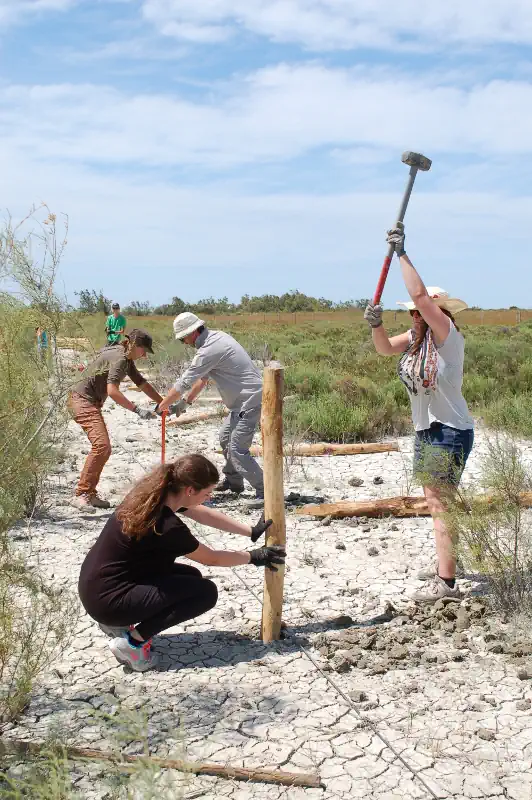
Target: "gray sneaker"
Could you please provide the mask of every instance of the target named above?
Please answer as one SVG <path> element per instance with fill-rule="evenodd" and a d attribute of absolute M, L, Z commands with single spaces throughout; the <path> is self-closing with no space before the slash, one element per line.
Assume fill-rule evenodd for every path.
<path fill-rule="evenodd" d="M 419 571 L 416 576 L 417 580 L 424 581 L 430 580 L 438 575 L 438 562 L 436 559 L 433 565 L 420 570 Z M 463 577 L 464 573 L 464 568 L 460 560 L 458 560 L 456 566 L 456 577 Z"/>
<path fill-rule="evenodd" d="M 462 594 L 456 585 L 453 590 L 448 586 L 443 579 L 436 575 L 421 589 L 415 592 L 411 595 L 411 599 L 417 602 L 435 602 L 440 599 L 445 598 L 449 598 L 454 600 L 458 600 L 462 599 Z"/>
<path fill-rule="evenodd" d="M 417 572 L 416 576 L 417 580 L 424 581 L 430 580 L 437 576 L 438 564 L 437 559 L 432 565 L 422 569 Z"/>
<path fill-rule="evenodd" d="M 157 663 L 157 657 L 151 650 L 151 640 L 146 641 L 142 646 L 136 647 L 130 644 L 127 638 L 115 638 L 110 641 L 109 646 L 116 659 L 122 664 L 129 666 L 133 671 L 144 672 L 154 668 Z"/>
<path fill-rule="evenodd" d="M 243 505 L 249 509 L 264 509 L 264 496 L 257 495 L 253 498 L 247 499 L 242 500 Z"/>

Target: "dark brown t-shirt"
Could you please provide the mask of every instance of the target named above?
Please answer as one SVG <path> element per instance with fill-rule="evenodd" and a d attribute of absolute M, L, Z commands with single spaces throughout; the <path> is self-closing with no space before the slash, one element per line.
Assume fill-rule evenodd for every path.
<path fill-rule="evenodd" d="M 146 381 L 145 379 L 135 366 L 134 362 L 126 357 L 124 349 L 120 344 L 103 348 L 95 359 L 87 368 L 87 375 L 73 387 L 72 391 L 101 406 L 107 398 L 107 382 L 118 386 L 127 375 L 137 387 Z"/>

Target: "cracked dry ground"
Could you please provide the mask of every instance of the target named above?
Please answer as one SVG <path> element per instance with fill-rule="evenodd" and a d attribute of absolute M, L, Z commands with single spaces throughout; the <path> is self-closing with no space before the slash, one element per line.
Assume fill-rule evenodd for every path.
<path fill-rule="evenodd" d="M 163 757 L 185 746 L 187 758 L 245 767 L 275 766 L 288 771 L 319 771 L 326 788 L 309 789 L 238 783 L 216 778 L 175 776 L 175 787 L 205 798 L 374 798 L 378 800 L 405 798 L 532 798 L 531 642 L 489 617 L 480 598 L 419 611 L 408 602 L 417 570 L 433 561 L 430 520 L 338 521 L 328 525 L 288 515 L 287 526 L 289 558 L 285 586 L 285 640 L 267 647 L 257 637 L 261 608 L 255 594 L 261 597 L 263 572 L 252 568 L 203 570 L 214 577 L 221 592 L 214 611 L 153 641 L 161 657 L 159 670 L 143 674 L 126 673 L 109 652 L 106 639 L 88 617 L 80 612 L 71 646 L 44 675 L 31 704 L 19 722 L 3 735 L 37 741 L 59 728 L 72 744 L 108 750 L 108 729 L 100 713 L 137 708 L 147 717 L 150 752 Z M 106 512 L 79 515 L 68 503 L 88 445 L 73 423 L 68 432 L 67 458 L 52 478 L 54 501 L 49 514 L 31 524 L 31 552 L 50 577 L 75 589 L 81 561 L 106 520 Z M 400 453 L 348 457 L 301 459 L 287 468 L 286 491 L 325 495 L 329 500 L 383 497 L 412 491 L 408 484 L 410 439 L 402 439 Z M 103 475 L 102 494 L 117 503 L 130 480 L 159 460 L 159 422 L 144 423 L 111 403 L 105 411 L 114 451 Z M 221 465 L 221 456 L 216 454 L 216 422 L 168 430 L 167 458 L 192 451 L 203 452 Z M 76 767 L 76 789 L 83 798 L 106 798 L 105 766 Z M 247 547 L 247 540 L 193 526 L 198 536 L 213 547 Z M 480 433 L 465 478 L 474 480 L 484 451 Z M 245 520 L 246 516 L 237 499 L 221 507 Z M 25 522 L 13 532 L 24 547 Z M 479 588 L 473 579 L 461 581 L 468 592 Z M 347 483 L 355 477 L 364 481 L 357 489 Z M 125 750 L 135 753 L 139 746 L 133 740 Z M 532 449 L 523 444 L 527 460 Z"/>

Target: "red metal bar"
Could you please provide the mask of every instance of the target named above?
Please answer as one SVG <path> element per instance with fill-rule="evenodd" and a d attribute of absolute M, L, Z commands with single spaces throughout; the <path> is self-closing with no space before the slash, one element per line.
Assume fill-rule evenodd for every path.
<path fill-rule="evenodd" d="M 165 461 L 166 451 L 166 424 L 167 410 L 162 412 L 161 425 L 162 438 L 161 445 L 161 462 L 164 466 Z"/>

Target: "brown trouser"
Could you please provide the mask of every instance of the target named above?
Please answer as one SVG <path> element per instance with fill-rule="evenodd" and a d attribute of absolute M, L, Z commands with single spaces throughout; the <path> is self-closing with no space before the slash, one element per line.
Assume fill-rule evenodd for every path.
<path fill-rule="evenodd" d="M 87 435 L 92 446 L 91 451 L 87 457 L 76 490 L 76 497 L 83 494 L 92 495 L 97 494 L 97 487 L 102 470 L 111 454 L 111 446 L 107 429 L 102 414 L 101 407 L 78 394 L 72 393 L 69 398 L 68 405 L 72 417 L 83 429 Z"/>

